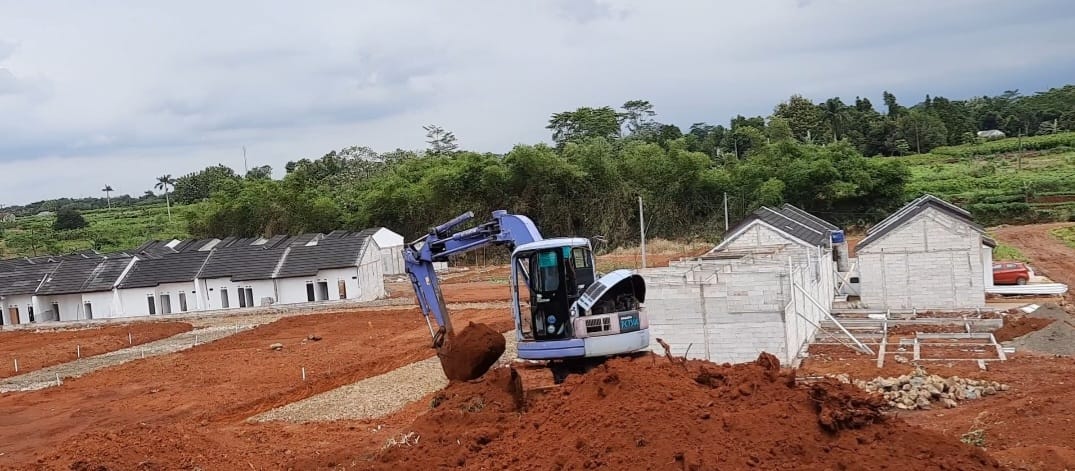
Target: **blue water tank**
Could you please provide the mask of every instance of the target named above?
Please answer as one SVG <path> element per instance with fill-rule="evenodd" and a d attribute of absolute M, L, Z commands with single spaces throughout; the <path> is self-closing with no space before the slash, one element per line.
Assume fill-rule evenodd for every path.
<path fill-rule="evenodd" d="M 831 232 L 831 242 L 837 244 L 845 242 L 844 233 L 842 230 L 836 230 Z"/>

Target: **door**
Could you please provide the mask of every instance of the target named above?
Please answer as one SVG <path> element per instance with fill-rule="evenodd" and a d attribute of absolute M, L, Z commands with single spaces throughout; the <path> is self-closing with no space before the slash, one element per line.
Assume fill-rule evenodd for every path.
<path fill-rule="evenodd" d="M 307 282 L 306 286 L 307 296 L 308 301 L 311 302 L 316 301 L 315 290 L 313 282 Z"/>
<path fill-rule="evenodd" d="M 318 289 L 319 301 L 329 300 L 329 295 L 328 284 L 327 282 L 318 282 L 317 285 Z"/>
<path fill-rule="evenodd" d="M 568 286 L 565 270 L 564 255 L 566 249 L 556 248 L 538 251 L 531 259 L 531 267 L 529 271 L 531 280 L 531 307 L 534 337 L 538 340 L 560 339 L 569 337 Z"/>
<path fill-rule="evenodd" d="M 187 312 L 188 309 L 186 295 L 184 292 L 180 292 L 179 295 L 179 300 L 180 308 L 181 312 Z"/>
<path fill-rule="evenodd" d="M 61 321 L 60 314 L 60 305 L 57 303 L 53 303 L 51 304 L 53 312 L 55 316 L 53 320 L 57 321 Z"/>
<path fill-rule="evenodd" d="M 156 306 L 155 297 L 152 295 L 148 295 L 147 298 L 148 311 L 149 315 L 155 315 L 156 313 Z"/>
<path fill-rule="evenodd" d="M 230 307 L 228 294 L 226 288 L 221 288 L 221 308 L 226 309 Z"/>
<path fill-rule="evenodd" d="M 84 309 L 86 317 L 86 319 L 93 319 L 93 312 L 92 305 L 90 302 L 86 302 L 85 304 L 84 302 Z"/>
<path fill-rule="evenodd" d="M 12 325 L 16 325 L 20 324 L 20 317 L 19 310 L 17 306 L 13 306 L 9 308 L 9 315 L 10 321 Z"/>
<path fill-rule="evenodd" d="M 253 307 L 255 306 L 252 288 L 248 287 L 246 288 L 245 289 L 245 295 L 248 307 Z"/>
<path fill-rule="evenodd" d="M 161 310 L 162 314 L 170 314 L 172 311 L 171 307 L 170 294 L 162 294 L 160 296 Z"/>
<path fill-rule="evenodd" d="M 347 293 L 346 280 L 338 280 L 339 299 L 347 299 Z"/>

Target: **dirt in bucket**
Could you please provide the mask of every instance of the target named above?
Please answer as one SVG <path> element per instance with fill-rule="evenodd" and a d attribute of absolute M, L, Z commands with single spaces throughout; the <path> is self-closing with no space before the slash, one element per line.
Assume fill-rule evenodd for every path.
<path fill-rule="evenodd" d="M 489 370 L 498 360 L 506 349 L 506 341 L 502 334 L 494 330 L 486 324 L 470 322 L 465 328 L 458 332 L 446 336 L 443 345 L 437 352 L 444 372 L 449 381 L 467 381 L 479 378 Z"/>

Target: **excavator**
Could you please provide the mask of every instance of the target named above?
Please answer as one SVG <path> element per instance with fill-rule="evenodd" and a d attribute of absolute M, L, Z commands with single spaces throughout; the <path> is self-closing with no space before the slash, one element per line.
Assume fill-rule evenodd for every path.
<path fill-rule="evenodd" d="M 497 361 L 504 351 L 503 343 L 494 352 L 446 347 L 455 334 L 433 263 L 447 261 L 450 256 L 490 246 L 503 246 L 510 250 L 512 308 L 519 359 L 543 362 L 552 370 L 555 382 L 560 383 L 570 374 L 584 371 L 612 356 L 633 354 L 647 349 L 650 341 L 648 320 L 642 306 L 645 299 L 644 279 L 632 270 L 618 269 L 602 276 L 597 272 L 590 239 L 576 237 L 544 238 L 530 218 L 498 209 L 487 222 L 457 232 L 453 230 L 474 218 L 473 212 L 468 212 L 429 230 L 427 234 L 404 247 L 405 269 L 413 286 L 419 306 L 428 326 L 443 369 L 450 380 L 468 381 L 480 377 Z M 461 365 L 468 367 L 451 369 L 448 365 Z"/>

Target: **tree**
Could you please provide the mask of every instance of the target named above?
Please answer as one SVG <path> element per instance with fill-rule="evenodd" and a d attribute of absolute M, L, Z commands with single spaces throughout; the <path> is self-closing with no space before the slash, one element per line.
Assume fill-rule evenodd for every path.
<path fill-rule="evenodd" d="M 249 180 L 260 180 L 271 179 L 272 173 L 272 167 L 268 165 L 258 166 L 247 171 L 245 178 Z"/>
<path fill-rule="evenodd" d="M 158 177 L 155 186 L 156 189 L 165 191 L 167 209 L 169 220 L 171 220 L 170 201 L 170 191 L 174 186 L 177 180 L 169 174 L 165 174 L 165 175 Z"/>
<path fill-rule="evenodd" d="M 824 113 L 819 107 L 800 95 L 793 95 L 789 100 L 778 105 L 774 111 L 774 116 L 786 119 L 795 138 L 805 142 L 815 141 L 819 142 L 828 141 L 825 137 L 829 132 Z"/>
<path fill-rule="evenodd" d="M 115 190 L 109 185 L 105 185 L 105 187 L 100 190 L 106 193 L 107 204 L 109 209 L 111 209 L 111 202 L 110 193 Z"/>
<path fill-rule="evenodd" d="M 628 133 L 632 135 L 641 133 L 651 122 L 650 118 L 656 115 L 650 102 L 643 100 L 632 100 L 627 102 L 621 107 L 624 109 L 623 118 L 627 125 Z"/>
<path fill-rule="evenodd" d="M 583 107 L 572 111 L 561 112 L 553 114 L 546 128 L 553 131 L 553 139 L 560 148 L 568 142 L 577 141 L 593 137 L 601 137 L 611 141 L 621 136 L 621 115 L 609 106 L 598 108 Z"/>
<path fill-rule="evenodd" d="M 948 134 L 944 124 L 938 117 L 928 112 L 914 109 L 899 118 L 897 122 L 899 136 L 904 140 L 918 153 L 928 152 L 935 147 L 946 145 Z"/>
<path fill-rule="evenodd" d="M 902 113 L 904 109 L 897 102 L 895 95 L 887 91 L 883 91 L 883 100 L 886 106 L 887 112 L 888 117 L 893 119 L 898 117 Z"/>
<path fill-rule="evenodd" d="M 80 213 L 76 210 L 70 207 L 63 207 L 56 214 L 56 218 L 53 224 L 53 229 L 57 231 L 63 231 L 85 228 L 88 224 Z"/>
<path fill-rule="evenodd" d="M 430 146 L 429 152 L 435 155 L 439 155 L 456 151 L 458 147 L 454 133 L 445 130 L 439 126 L 435 125 L 422 126 L 426 133 L 426 137 L 430 140 L 426 141 Z"/>
<path fill-rule="evenodd" d="M 1055 119 L 1052 121 L 1044 121 L 1040 124 L 1038 132 L 1039 135 L 1050 134 L 1056 134 L 1060 129 L 1058 125 L 1059 119 Z"/>

